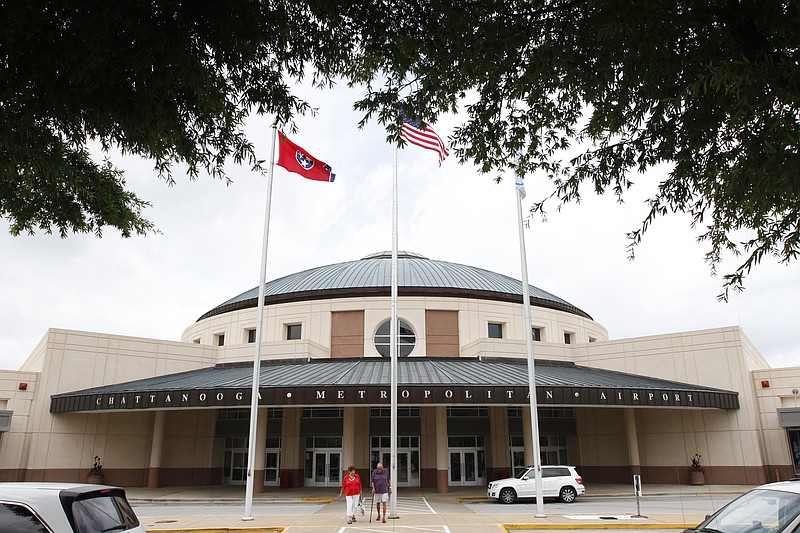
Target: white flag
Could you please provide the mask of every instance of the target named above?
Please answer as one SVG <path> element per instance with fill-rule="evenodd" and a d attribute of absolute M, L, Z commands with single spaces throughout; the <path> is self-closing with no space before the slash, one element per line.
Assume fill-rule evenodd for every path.
<path fill-rule="evenodd" d="M 522 200 L 524 200 L 526 196 L 526 192 L 525 190 L 523 178 L 519 177 L 515 177 L 515 184 L 518 191 Z"/>

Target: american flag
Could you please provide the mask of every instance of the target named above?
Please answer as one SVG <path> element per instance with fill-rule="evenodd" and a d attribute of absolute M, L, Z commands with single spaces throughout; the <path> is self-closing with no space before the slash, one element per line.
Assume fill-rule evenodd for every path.
<path fill-rule="evenodd" d="M 441 166 L 442 161 L 450 154 L 445 143 L 428 123 L 406 118 L 402 125 L 401 137 L 412 144 L 423 148 L 437 152 L 439 159 L 439 165 Z"/>

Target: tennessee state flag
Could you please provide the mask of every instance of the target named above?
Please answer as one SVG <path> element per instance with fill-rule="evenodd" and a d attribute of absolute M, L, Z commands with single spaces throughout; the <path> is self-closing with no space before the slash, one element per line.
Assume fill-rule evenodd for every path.
<path fill-rule="evenodd" d="M 279 140 L 279 154 L 278 165 L 286 169 L 287 171 L 296 173 L 308 179 L 312 180 L 328 182 L 334 182 L 335 176 L 330 165 L 312 156 L 304 149 L 295 144 L 286 137 L 282 132 L 278 132 Z"/>

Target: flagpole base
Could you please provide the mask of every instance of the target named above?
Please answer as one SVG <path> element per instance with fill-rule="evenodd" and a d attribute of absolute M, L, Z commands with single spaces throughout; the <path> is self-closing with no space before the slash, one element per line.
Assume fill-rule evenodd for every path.
<path fill-rule="evenodd" d="M 545 514 L 537 514 L 536 513 L 535 518 L 545 518 L 548 516 Z"/>
<path fill-rule="evenodd" d="M 395 515 L 397 514 L 388 516 L 389 519 L 398 519 L 400 518 L 399 515 Z"/>
<path fill-rule="evenodd" d="M 254 519 L 254 517 L 252 516 L 246 516 L 241 518 L 241 521 L 253 521 Z"/>

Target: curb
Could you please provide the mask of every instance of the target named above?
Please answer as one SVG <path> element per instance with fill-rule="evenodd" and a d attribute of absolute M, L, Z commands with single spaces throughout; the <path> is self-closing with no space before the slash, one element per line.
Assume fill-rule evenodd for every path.
<path fill-rule="evenodd" d="M 560 524 L 552 523 L 544 524 L 540 523 L 532 524 L 523 524 L 516 523 L 512 524 L 501 524 L 507 531 L 518 530 L 573 530 L 596 529 L 606 529 L 608 530 L 619 529 L 683 529 L 693 528 L 698 524 L 668 523 L 656 523 L 634 524 L 623 523 L 593 524 L 582 523 L 580 524 Z"/>
<path fill-rule="evenodd" d="M 221 528 L 191 528 L 169 529 L 157 529 L 145 530 L 149 533 L 232 533 L 282 533 L 287 528 L 281 527 L 239 527 L 231 528 L 223 527 Z"/>

